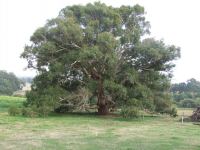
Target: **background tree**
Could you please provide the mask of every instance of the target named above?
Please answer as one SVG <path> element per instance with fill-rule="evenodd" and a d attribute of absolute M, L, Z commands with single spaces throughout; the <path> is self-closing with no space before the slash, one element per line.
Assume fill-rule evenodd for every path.
<path fill-rule="evenodd" d="M 25 83 L 31 83 L 33 79 L 33 77 L 20 77 L 20 80 L 24 82 Z"/>
<path fill-rule="evenodd" d="M 191 79 L 190 79 L 185 82 L 177 83 L 172 85 L 170 91 L 172 92 L 173 98 L 175 102 L 179 107 L 183 107 L 192 108 L 196 107 L 200 105 L 200 82 L 193 78 Z"/>
<path fill-rule="evenodd" d="M 22 88 L 23 82 L 16 77 L 13 73 L 8 73 L 5 71 L 1 71 L 0 69 L 0 95 L 12 95 L 14 91 L 16 91 Z"/>
<path fill-rule="evenodd" d="M 122 6 L 118 9 L 111 6 L 107 6 L 102 3 L 97 2 L 83 6 L 79 5 L 69 6 L 61 10 L 58 17 L 48 21 L 46 25 L 36 30 L 31 39 L 32 44 L 26 46 L 24 51 L 21 56 L 28 60 L 28 67 L 37 69 L 39 73 L 33 82 L 32 90 L 28 95 L 27 105 L 35 105 L 38 107 L 45 103 L 49 104 L 49 98 L 41 98 L 48 93 L 48 88 L 61 92 L 54 92 L 55 96 L 51 96 L 54 100 L 48 105 L 53 109 L 57 108 L 62 105 L 74 105 L 78 106 L 84 98 L 80 97 L 87 97 L 97 102 L 98 113 L 104 115 L 109 113 L 109 109 L 113 107 L 129 106 L 133 105 L 159 111 L 158 107 L 163 106 L 161 109 L 165 107 L 170 107 L 170 99 L 168 95 L 171 75 L 170 72 L 173 66 L 172 61 L 180 56 L 178 47 L 165 45 L 163 41 L 157 41 L 153 39 L 149 39 L 141 40 L 142 35 L 149 34 L 149 22 L 146 21 L 144 15 L 145 13 L 144 8 L 138 5 L 132 6 Z M 82 96 L 74 98 L 73 93 L 81 94 Z M 87 96 L 85 94 L 81 89 L 85 89 Z M 90 100 L 86 102 L 90 105 Z"/>

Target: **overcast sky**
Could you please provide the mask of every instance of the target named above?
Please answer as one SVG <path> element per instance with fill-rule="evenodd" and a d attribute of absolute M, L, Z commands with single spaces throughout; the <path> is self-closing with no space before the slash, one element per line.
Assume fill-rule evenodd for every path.
<path fill-rule="evenodd" d="M 158 39 L 163 39 L 165 43 L 175 45 L 181 47 L 181 58 L 176 62 L 176 66 L 174 72 L 173 82 L 181 82 L 193 78 L 200 80 L 200 40 L 200 8 L 199 10 L 200 0 L 101 0 L 101 2 L 117 7 L 124 5 L 130 5 L 139 4 L 145 7 L 147 20 L 151 22 L 151 37 Z M 46 22 L 46 20 L 56 17 L 61 9 L 68 5 L 79 4 L 85 4 L 89 2 L 95 2 L 92 0 L 16 0 L 0 0 L 0 70 L 6 70 L 9 72 L 14 72 L 18 76 L 32 76 L 36 73 L 32 71 L 23 71 L 27 64 L 26 61 L 19 58 L 20 55 L 23 51 L 24 45 L 29 43 L 29 38 L 37 28 L 43 26 Z"/>

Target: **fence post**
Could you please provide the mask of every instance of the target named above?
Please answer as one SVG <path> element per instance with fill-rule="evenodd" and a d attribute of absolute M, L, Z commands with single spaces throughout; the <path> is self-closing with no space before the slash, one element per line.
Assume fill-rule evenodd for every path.
<path fill-rule="evenodd" d="M 182 125 L 184 121 L 184 111 L 182 114 Z"/>

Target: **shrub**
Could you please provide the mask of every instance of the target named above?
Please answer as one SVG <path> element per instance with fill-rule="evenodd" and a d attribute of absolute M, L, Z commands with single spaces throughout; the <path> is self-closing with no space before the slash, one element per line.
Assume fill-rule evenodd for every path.
<path fill-rule="evenodd" d="M 42 106 L 44 107 L 40 107 L 36 109 L 36 111 L 40 117 L 44 117 L 49 116 L 47 115 L 51 112 L 51 108 L 50 107 Z"/>
<path fill-rule="evenodd" d="M 9 115 L 13 116 L 20 115 L 21 112 L 20 109 L 14 106 L 11 106 L 8 110 Z"/>
<path fill-rule="evenodd" d="M 172 117 L 177 117 L 178 116 L 177 113 L 177 109 L 174 107 L 169 108 L 165 109 L 162 113 L 164 113 L 168 114 Z"/>
<path fill-rule="evenodd" d="M 139 109 L 136 107 L 123 107 L 121 110 L 121 115 L 125 118 L 135 118 L 139 117 Z"/>
<path fill-rule="evenodd" d="M 61 105 L 54 109 L 54 112 L 59 113 L 64 113 L 68 112 L 73 111 L 74 107 L 73 107 L 69 105 L 63 105 L 65 104 Z"/>
<path fill-rule="evenodd" d="M 33 110 L 33 109 L 29 107 L 25 108 L 25 106 L 22 110 L 22 115 L 28 117 L 37 117 L 38 115 L 38 113 L 34 111 Z"/>
<path fill-rule="evenodd" d="M 43 117 L 48 116 L 49 112 L 50 114 L 51 109 L 48 107 L 44 107 L 46 106 L 35 108 L 37 107 L 31 106 L 33 107 L 24 107 L 22 110 L 22 115 L 28 117 Z"/>
<path fill-rule="evenodd" d="M 177 109 L 174 107 L 172 107 L 170 113 L 169 112 L 170 116 L 175 117 L 179 116 L 177 114 Z"/>
<path fill-rule="evenodd" d="M 27 97 L 26 101 L 24 102 L 24 106 L 32 108 L 33 111 L 38 113 L 38 116 L 46 116 L 52 111 L 58 107 L 64 100 L 61 102 L 60 98 L 61 98 L 65 99 L 63 98 L 67 97 L 67 93 L 61 88 L 59 87 L 55 87 L 51 86 L 41 90 L 36 90 L 34 89 L 26 93 L 26 97 Z"/>

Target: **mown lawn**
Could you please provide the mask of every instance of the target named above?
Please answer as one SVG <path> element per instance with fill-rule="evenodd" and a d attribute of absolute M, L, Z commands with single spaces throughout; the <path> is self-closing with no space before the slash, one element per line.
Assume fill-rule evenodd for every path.
<path fill-rule="evenodd" d="M 189 123 L 184 123 L 183 125 L 179 122 L 179 118 L 174 119 L 166 116 L 152 117 L 147 117 L 130 120 L 125 120 L 121 118 L 111 117 L 101 117 L 93 115 L 78 115 L 68 114 L 60 116 L 56 115 L 45 118 L 30 118 L 19 116 L 14 117 L 10 116 L 5 112 L 6 108 L 4 104 L 5 97 L 0 97 L 0 110 L 2 110 L 2 105 L 4 111 L 0 111 L 0 150 L 8 149 L 15 150 L 49 150 L 47 149 L 54 150 L 200 150 L 200 126 Z M 21 98 L 10 98 L 9 104 L 15 104 L 19 105 L 25 100 Z"/>

